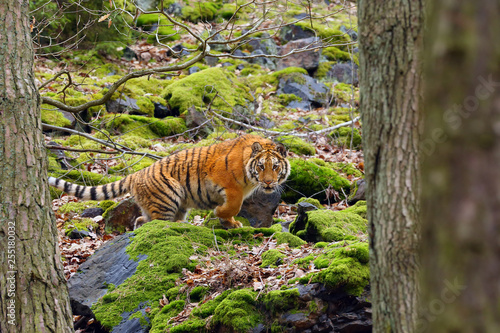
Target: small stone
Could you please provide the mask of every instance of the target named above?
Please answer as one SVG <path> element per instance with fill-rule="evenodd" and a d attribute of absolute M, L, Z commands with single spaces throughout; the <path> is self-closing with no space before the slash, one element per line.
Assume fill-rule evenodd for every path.
<path fill-rule="evenodd" d="M 88 208 L 84 210 L 81 214 L 81 217 L 92 218 L 102 215 L 104 212 L 105 211 L 101 208 L 97 207 L 98 208 Z"/>

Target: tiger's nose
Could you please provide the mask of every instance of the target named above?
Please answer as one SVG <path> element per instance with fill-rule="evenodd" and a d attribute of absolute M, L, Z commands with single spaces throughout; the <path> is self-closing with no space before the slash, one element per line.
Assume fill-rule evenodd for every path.
<path fill-rule="evenodd" d="M 264 183 L 268 185 L 270 185 L 272 182 L 272 180 L 264 180 Z"/>

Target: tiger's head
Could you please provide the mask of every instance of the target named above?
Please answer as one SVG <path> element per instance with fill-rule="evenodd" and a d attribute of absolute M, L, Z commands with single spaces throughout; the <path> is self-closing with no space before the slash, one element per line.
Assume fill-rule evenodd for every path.
<path fill-rule="evenodd" d="M 252 182 L 257 183 L 260 188 L 266 193 L 270 193 L 276 190 L 287 178 L 290 172 L 290 165 L 286 157 L 286 150 L 284 146 L 280 144 L 263 146 L 258 142 L 254 142 L 252 145 L 252 151 L 250 159 L 246 166 L 246 170 L 247 176 Z"/>

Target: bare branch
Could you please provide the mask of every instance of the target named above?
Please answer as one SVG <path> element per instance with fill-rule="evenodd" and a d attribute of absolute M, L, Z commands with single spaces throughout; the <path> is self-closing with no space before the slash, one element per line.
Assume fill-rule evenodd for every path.
<path fill-rule="evenodd" d="M 262 132 L 269 135 L 290 135 L 298 137 L 308 137 L 312 135 L 317 135 L 329 132 L 342 127 L 349 126 L 357 122 L 360 118 L 359 116 L 350 121 L 346 122 L 330 127 L 321 130 L 304 133 L 300 133 L 296 131 L 283 132 L 279 131 L 273 131 L 254 126 L 235 120 L 225 117 L 215 112 L 212 112 L 213 115 L 222 120 L 233 123 L 246 128 L 256 131 Z"/>
<path fill-rule="evenodd" d="M 124 149 L 119 147 L 113 142 L 109 142 L 95 138 L 88 134 L 74 130 L 66 128 L 50 125 L 42 123 L 42 129 L 48 129 L 57 130 L 67 132 L 81 136 L 99 143 L 105 146 L 115 149 L 117 152 L 125 154 L 145 156 L 155 160 L 159 160 L 163 158 L 162 157 L 148 153 L 143 153 L 134 151 L 128 148 Z"/>

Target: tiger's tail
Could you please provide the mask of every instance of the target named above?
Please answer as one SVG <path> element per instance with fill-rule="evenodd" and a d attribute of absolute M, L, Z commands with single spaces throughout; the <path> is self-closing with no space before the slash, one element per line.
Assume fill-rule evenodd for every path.
<path fill-rule="evenodd" d="M 84 200 L 106 200 L 118 197 L 130 192 L 130 187 L 133 174 L 126 177 L 118 181 L 100 186 L 86 186 L 74 184 L 58 178 L 52 177 L 48 177 L 49 185 L 61 190 L 70 195 L 72 195 Z"/>

